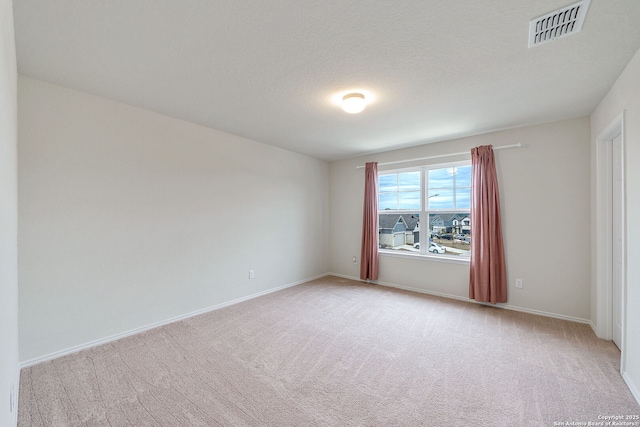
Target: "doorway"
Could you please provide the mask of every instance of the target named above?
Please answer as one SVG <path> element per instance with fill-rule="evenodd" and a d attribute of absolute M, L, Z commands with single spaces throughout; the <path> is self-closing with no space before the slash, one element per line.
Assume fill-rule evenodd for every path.
<path fill-rule="evenodd" d="M 612 162 L 612 185 L 611 224 L 612 234 L 611 234 L 612 246 L 612 339 L 618 348 L 622 349 L 622 318 L 624 267 L 624 241 L 623 234 L 624 230 L 623 223 L 624 214 L 623 209 L 624 187 L 623 183 L 622 146 L 622 135 L 620 133 L 611 140 Z"/>
<path fill-rule="evenodd" d="M 621 371 L 625 369 L 625 303 L 626 293 L 625 208 L 624 135 L 623 116 L 622 114 L 596 139 L 596 234 L 595 245 L 596 267 L 596 333 L 599 338 L 612 340 L 622 350 Z"/>

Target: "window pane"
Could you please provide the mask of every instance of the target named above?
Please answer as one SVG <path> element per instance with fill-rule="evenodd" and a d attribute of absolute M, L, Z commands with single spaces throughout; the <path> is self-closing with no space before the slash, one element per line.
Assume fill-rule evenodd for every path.
<path fill-rule="evenodd" d="M 429 170 L 428 179 L 430 189 L 443 188 L 453 188 L 454 185 L 453 180 L 453 168 L 444 168 L 440 169 L 435 169 Z"/>
<path fill-rule="evenodd" d="M 430 189 L 429 193 L 428 206 L 429 209 L 454 209 L 454 194 L 453 190 L 443 189 Z"/>
<path fill-rule="evenodd" d="M 398 193 L 399 197 L 399 209 L 406 210 L 418 210 L 421 208 L 420 201 L 420 191 L 416 191 L 412 192 L 404 192 Z"/>
<path fill-rule="evenodd" d="M 420 171 L 412 171 L 393 174 L 379 175 L 379 210 L 421 210 L 421 188 Z"/>
<path fill-rule="evenodd" d="M 397 174 L 393 174 L 389 175 L 379 175 L 379 192 L 394 191 L 398 191 L 397 178 Z"/>
<path fill-rule="evenodd" d="M 470 209 L 470 192 L 471 192 L 470 188 L 458 188 L 456 191 L 456 209 Z"/>
<path fill-rule="evenodd" d="M 456 180 L 456 187 L 471 187 L 471 165 L 468 166 L 461 166 L 457 167 Z"/>
<path fill-rule="evenodd" d="M 463 258 L 470 258 L 470 246 L 471 239 L 470 234 L 471 230 L 470 217 L 469 213 L 431 213 L 429 216 L 428 230 L 425 230 L 425 235 L 429 236 L 429 246 L 427 250 L 430 254 L 437 255 L 457 256 Z"/>
<path fill-rule="evenodd" d="M 379 246 L 382 249 L 419 253 L 419 234 L 420 230 L 419 222 L 420 214 L 417 212 L 405 214 L 389 213 L 379 213 Z"/>
<path fill-rule="evenodd" d="M 400 173 L 398 177 L 399 185 L 399 191 L 420 191 L 420 171 L 416 171 L 414 172 Z"/>
<path fill-rule="evenodd" d="M 390 209 L 394 210 L 398 209 L 398 202 L 397 197 L 398 193 L 395 192 L 391 193 L 379 193 L 379 204 L 378 209 L 381 210 L 390 210 Z"/>

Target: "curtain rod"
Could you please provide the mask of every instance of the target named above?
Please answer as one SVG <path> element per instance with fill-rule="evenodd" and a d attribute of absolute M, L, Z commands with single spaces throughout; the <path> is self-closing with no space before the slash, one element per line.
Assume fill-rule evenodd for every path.
<path fill-rule="evenodd" d="M 381 163 L 377 166 L 381 166 L 397 164 L 425 160 L 462 155 L 470 155 L 470 149 L 469 151 L 453 153 L 424 157 L 405 160 L 396 161 Z M 516 144 L 493 147 L 494 150 L 506 149 L 511 148 L 518 148 L 523 146 L 520 142 Z M 361 169 L 365 168 L 365 165 L 356 166 L 356 169 Z"/>

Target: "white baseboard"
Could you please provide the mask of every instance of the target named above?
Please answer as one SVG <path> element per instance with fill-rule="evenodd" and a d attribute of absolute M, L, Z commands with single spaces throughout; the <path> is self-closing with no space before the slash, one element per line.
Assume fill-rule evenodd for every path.
<path fill-rule="evenodd" d="M 467 302 L 484 305 L 490 305 L 487 303 L 479 302 L 468 298 L 456 295 L 432 291 L 391 283 L 376 281 L 367 281 L 366 283 L 390 287 L 415 292 Z M 497 307 L 515 311 L 548 317 L 580 323 L 590 324 L 593 329 L 592 323 L 590 320 L 554 313 L 504 304 L 499 303 L 495 305 L 491 304 L 492 307 Z M 362 281 L 357 277 L 332 273 L 327 274 L 357 281 Z"/>
<path fill-rule="evenodd" d="M 627 386 L 637 402 L 640 406 L 640 390 L 635 384 L 629 375 L 625 372 L 624 373 L 623 371 L 622 376 Z"/>
<path fill-rule="evenodd" d="M 18 399 L 19 391 L 20 369 L 22 369 L 97 346 L 111 342 L 152 329 L 236 304 L 327 276 L 334 276 L 356 281 L 362 281 L 358 277 L 332 273 L 325 273 L 236 299 L 223 303 L 188 313 L 110 336 L 25 361 L 20 362 L 18 371 L 16 375 L 16 399 Z M 400 289 L 425 294 L 478 304 L 484 304 L 465 297 L 385 282 L 367 281 L 365 283 Z M 502 304 L 495 305 L 505 309 L 587 324 L 596 332 L 596 328 L 592 321 L 585 319 L 537 310 Z M 631 378 L 623 371 L 622 376 L 629 389 L 636 400 L 640 405 L 640 391 Z M 17 425 L 18 417 L 17 409 L 14 413 L 14 425 Z M 19 402 L 16 401 L 16 409 Z"/>
<path fill-rule="evenodd" d="M 328 276 L 334 276 L 357 281 L 361 281 L 358 277 L 332 273 L 325 273 L 301 280 L 216 305 L 160 321 L 127 331 L 102 338 L 68 348 L 35 358 L 20 362 L 19 367 L 21 369 L 59 358 L 71 354 L 90 348 L 111 342 L 155 328 L 202 314 L 275 292 L 307 282 Z M 391 283 L 374 281 L 367 281 L 367 283 L 441 297 L 479 304 L 485 304 L 464 297 Z M 503 304 L 497 304 L 496 306 L 505 309 L 522 312 L 576 322 L 589 324 L 595 330 L 594 325 L 588 320 L 564 315 Z"/>
<path fill-rule="evenodd" d="M 590 319 L 588 323 L 589 325 L 592 329 L 595 335 L 598 336 L 597 329 L 597 327 Z"/>
<path fill-rule="evenodd" d="M 270 289 L 226 302 L 160 321 L 127 331 L 68 348 L 59 351 L 35 358 L 20 362 L 19 367 L 21 369 L 36 365 L 87 349 L 108 343 L 172 323 L 223 308 L 262 296 L 317 279 L 329 275 L 325 273 Z"/>

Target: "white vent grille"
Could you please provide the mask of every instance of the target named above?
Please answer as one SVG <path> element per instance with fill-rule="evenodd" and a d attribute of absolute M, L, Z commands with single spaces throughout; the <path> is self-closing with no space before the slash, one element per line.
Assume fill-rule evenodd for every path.
<path fill-rule="evenodd" d="M 582 28 L 583 23 L 589 6 L 590 0 L 583 0 L 573 4 L 530 21 L 529 30 L 529 48 L 552 41 L 565 36 L 579 32 Z"/>

